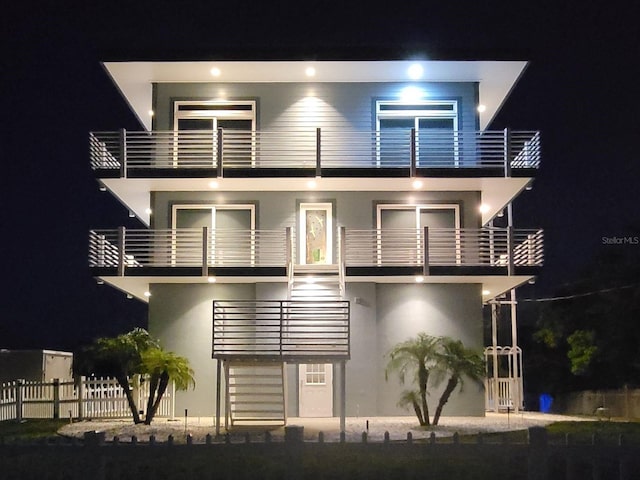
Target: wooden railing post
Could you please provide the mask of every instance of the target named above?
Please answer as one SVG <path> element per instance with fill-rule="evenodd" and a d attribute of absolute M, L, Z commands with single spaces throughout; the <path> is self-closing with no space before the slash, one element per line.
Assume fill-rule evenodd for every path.
<path fill-rule="evenodd" d="M 317 126 L 316 131 L 316 174 L 315 172 L 316 177 L 320 177 L 321 175 L 321 128 Z"/>
<path fill-rule="evenodd" d="M 201 275 L 207 277 L 208 275 L 208 264 L 209 252 L 208 231 L 208 227 L 203 225 L 202 236 L 202 266 Z"/>
<path fill-rule="evenodd" d="M 417 164 L 416 156 L 417 152 L 416 145 L 416 129 L 412 128 L 410 132 L 410 177 L 416 177 L 416 162 Z"/>
<path fill-rule="evenodd" d="M 428 277 L 429 273 L 429 227 L 425 226 L 423 229 L 423 275 Z"/>
<path fill-rule="evenodd" d="M 60 419 L 60 379 L 55 378 L 52 385 L 53 387 L 53 419 Z"/>
<path fill-rule="evenodd" d="M 223 175 L 223 129 L 218 127 L 217 134 L 217 140 L 216 161 L 217 177 L 222 179 Z"/>
<path fill-rule="evenodd" d="M 121 130 L 120 128 L 119 143 L 120 170 L 120 178 L 126 178 L 127 174 L 127 158 L 126 135 L 126 129 L 122 128 Z"/>
<path fill-rule="evenodd" d="M 511 177 L 512 148 L 512 143 L 511 132 L 508 128 L 504 128 L 504 177 Z"/>
<path fill-rule="evenodd" d="M 21 422 L 23 419 L 23 411 L 24 389 L 24 385 L 25 379 L 17 379 L 15 383 L 15 397 L 16 413 L 15 417 L 17 422 Z"/>
<path fill-rule="evenodd" d="M 125 270 L 125 227 L 121 225 L 118 229 L 118 270 L 117 272 L 118 276 L 124 276 Z"/>

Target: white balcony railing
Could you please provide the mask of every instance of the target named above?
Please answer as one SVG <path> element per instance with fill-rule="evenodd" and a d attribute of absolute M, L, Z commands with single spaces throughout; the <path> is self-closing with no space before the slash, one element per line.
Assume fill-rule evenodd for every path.
<path fill-rule="evenodd" d="M 512 169 L 527 169 L 538 168 L 540 161 L 540 133 L 535 131 L 386 131 L 345 131 L 322 130 L 318 128 L 299 131 L 254 131 L 220 130 L 131 132 L 123 130 L 115 132 L 91 132 L 89 142 L 91 165 L 93 169 L 119 171 L 120 176 L 152 174 L 152 170 L 173 169 L 200 169 L 215 170 L 218 176 L 223 176 L 225 170 L 242 169 L 272 169 L 315 170 L 319 176 L 323 169 L 389 169 L 406 168 L 412 176 L 420 169 L 491 169 L 496 169 L 506 176 L 510 176 Z"/>
<path fill-rule="evenodd" d="M 509 267 L 511 261 L 513 266 L 541 266 L 543 262 L 543 230 L 535 230 L 500 228 L 461 229 L 426 228 L 421 229 L 357 230 L 346 229 L 346 244 L 345 261 L 347 266 L 379 267 L 390 266 L 487 266 Z M 510 254 L 512 244 L 514 254 Z"/>
<path fill-rule="evenodd" d="M 127 230 L 122 228 L 115 230 L 95 230 L 90 232 L 89 245 L 89 267 L 117 268 L 122 276 L 126 269 L 142 267 L 232 267 L 248 268 L 255 267 L 284 267 L 290 272 L 295 253 L 290 229 L 274 230 L 235 230 L 207 229 Z M 367 230 L 345 229 L 341 235 L 339 257 L 345 268 L 354 267 L 385 267 L 474 266 L 507 267 L 511 275 L 514 267 L 537 267 L 543 264 L 543 230 L 512 229 L 508 228 L 455 229 L 426 228 L 422 229 L 375 229 Z"/>

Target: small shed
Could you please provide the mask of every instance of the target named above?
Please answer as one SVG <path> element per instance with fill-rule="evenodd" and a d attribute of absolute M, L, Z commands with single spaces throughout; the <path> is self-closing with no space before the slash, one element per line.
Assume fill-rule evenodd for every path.
<path fill-rule="evenodd" d="M 49 381 L 55 378 L 62 380 L 67 380 L 72 379 L 72 371 L 73 353 L 69 352 L 49 350 L 14 350 L 0 349 L 0 383 L 5 383 L 19 379 L 23 379 L 31 381 Z"/>

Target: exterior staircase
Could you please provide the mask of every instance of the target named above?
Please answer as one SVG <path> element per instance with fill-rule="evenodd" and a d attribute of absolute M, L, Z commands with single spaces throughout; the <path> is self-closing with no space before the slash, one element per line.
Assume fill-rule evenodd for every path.
<path fill-rule="evenodd" d="M 225 362 L 225 374 L 227 382 L 227 427 L 247 425 L 285 424 L 285 403 L 284 362 L 251 362 L 230 360 Z"/>
<path fill-rule="evenodd" d="M 229 359 L 224 362 L 226 382 L 227 428 L 246 425 L 286 424 L 285 405 L 285 362 L 235 359 Z M 295 265 L 289 282 L 288 295 L 289 300 L 304 301 L 312 310 L 315 302 L 318 307 L 326 308 L 326 303 L 322 304 L 316 302 L 336 301 L 343 300 L 344 286 L 338 265 L 326 265 Z M 298 310 L 297 315 L 309 315 Z"/>

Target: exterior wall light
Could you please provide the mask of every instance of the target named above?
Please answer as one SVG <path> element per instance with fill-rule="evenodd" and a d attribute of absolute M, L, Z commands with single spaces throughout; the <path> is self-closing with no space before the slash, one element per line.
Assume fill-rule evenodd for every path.
<path fill-rule="evenodd" d="M 482 295 L 489 295 L 491 292 L 488 290 L 482 290 Z"/>
<path fill-rule="evenodd" d="M 219 77 L 221 74 L 221 70 L 217 67 L 212 67 L 210 71 L 211 75 L 215 77 Z"/>
<path fill-rule="evenodd" d="M 218 182 L 216 181 L 210 181 L 208 185 L 210 189 L 217 189 L 219 186 Z"/>
<path fill-rule="evenodd" d="M 154 112 L 153 110 L 149 110 L 148 113 L 149 116 L 154 116 Z"/>
<path fill-rule="evenodd" d="M 417 179 L 415 179 L 412 183 L 413 188 L 415 189 L 419 189 L 423 186 L 423 182 L 421 180 Z"/>
<path fill-rule="evenodd" d="M 316 73 L 316 69 L 314 67 L 310 66 L 305 69 L 305 75 L 308 77 L 314 77 Z"/>
<path fill-rule="evenodd" d="M 145 211 L 146 214 L 151 215 L 152 213 L 152 209 L 150 208 L 146 208 Z"/>
<path fill-rule="evenodd" d="M 150 298 L 151 294 L 149 291 L 145 291 L 144 294 L 144 296 L 148 298 L 149 296 Z"/>
<path fill-rule="evenodd" d="M 407 71 L 408 76 L 413 80 L 417 80 L 421 78 L 424 72 L 423 67 L 419 64 L 415 63 L 410 66 Z"/>
<path fill-rule="evenodd" d="M 477 111 L 480 113 L 482 113 L 486 111 L 486 106 L 482 104 L 481 104 L 477 106 Z"/>
<path fill-rule="evenodd" d="M 309 180 L 307 183 L 307 187 L 311 189 L 313 189 L 317 187 L 317 183 L 316 180 Z"/>
<path fill-rule="evenodd" d="M 479 206 L 479 210 L 481 214 L 483 214 L 488 213 L 491 207 L 489 206 L 491 205 L 485 204 L 484 203 Z"/>

